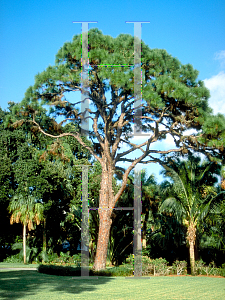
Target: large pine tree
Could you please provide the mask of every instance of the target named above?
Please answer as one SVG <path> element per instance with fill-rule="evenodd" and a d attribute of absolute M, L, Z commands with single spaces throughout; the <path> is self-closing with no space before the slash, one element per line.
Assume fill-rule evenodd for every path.
<path fill-rule="evenodd" d="M 131 142 L 132 125 L 135 111 L 138 107 L 134 105 L 134 38 L 127 34 L 121 34 L 116 38 L 104 35 L 97 29 L 90 29 L 89 34 L 89 89 L 85 96 L 90 99 L 89 118 L 91 122 L 91 127 L 87 135 L 92 142 L 92 146 L 86 144 L 80 129 L 69 132 L 63 132 L 63 122 L 57 124 L 54 119 L 46 126 L 39 125 L 41 121 L 38 114 L 40 107 L 39 103 L 51 106 L 51 113 L 53 117 L 64 116 L 64 121 L 80 125 L 86 115 L 79 109 L 80 98 L 75 98 L 74 93 L 82 91 L 84 80 L 81 76 L 82 70 L 81 51 L 82 47 L 81 35 L 75 35 L 72 42 L 66 42 L 56 55 L 55 65 L 36 75 L 34 86 L 28 88 L 25 97 L 18 107 L 19 114 L 17 120 L 29 122 L 37 130 L 53 138 L 67 136 L 71 136 L 90 152 L 101 165 L 102 171 L 99 198 L 99 228 L 97 249 L 94 266 L 96 270 L 104 269 L 106 265 L 107 251 L 111 222 L 112 210 L 125 189 L 129 173 L 139 163 L 156 162 L 159 158 L 159 154 L 168 154 L 174 152 L 186 152 L 187 148 L 198 149 L 212 155 L 218 155 L 218 151 L 213 149 L 218 145 L 208 144 L 207 134 L 202 131 L 201 142 L 195 134 L 189 136 L 184 134 L 187 129 L 201 130 L 202 125 L 212 111 L 208 106 L 209 91 L 205 87 L 203 82 L 197 80 L 198 72 L 190 64 L 184 65 L 177 59 L 168 54 L 165 50 L 151 49 L 142 41 L 142 61 L 141 65 L 143 74 L 142 89 L 142 115 L 137 114 L 143 130 L 148 134 L 144 142 L 137 144 Z M 122 183 L 118 192 L 113 191 L 113 177 L 120 162 L 127 162 L 128 166 L 123 173 Z M 153 144 L 164 139 L 169 135 L 173 137 L 174 147 L 170 149 L 160 150 Z M 116 65 L 123 65 L 123 67 L 116 67 Z M 126 151 L 122 149 L 126 144 Z M 106 95 L 110 92 L 110 98 Z M 220 126 L 224 127 L 225 122 Z M 130 153 L 134 153 L 131 158 Z"/>

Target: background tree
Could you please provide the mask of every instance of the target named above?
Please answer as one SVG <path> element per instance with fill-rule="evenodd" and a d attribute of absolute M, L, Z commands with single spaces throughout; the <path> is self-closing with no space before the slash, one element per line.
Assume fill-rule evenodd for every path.
<path fill-rule="evenodd" d="M 30 230 L 34 229 L 33 223 L 39 225 L 43 218 L 43 206 L 41 203 L 37 203 L 34 198 L 35 197 L 29 196 L 25 197 L 21 194 L 17 195 L 19 196 L 14 196 L 10 203 L 9 208 L 9 212 L 11 213 L 10 224 L 17 223 L 22 223 L 23 227 L 23 248 L 24 264 L 28 263 L 27 262 L 26 257 L 26 229 Z"/>
<path fill-rule="evenodd" d="M 197 80 L 198 72 L 189 64 L 183 65 L 164 50 L 151 49 L 142 42 L 142 68 L 144 75 L 142 93 L 143 98 L 141 123 L 143 121 L 142 129 L 150 134 L 144 143 L 136 144 L 130 141 L 132 129 L 134 106 L 133 78 L 134 46 L 134 39 L 131 35 L 121 34 L 116 38 L 105 36 L 97 29 L 90 29 L 89 34 L 89 61 L 91 67 L 89 71 L 89 89 L 87 97 L 92 101 L 89 111 L 92 128 L 87 133 L 94 146 L 86 143 L 78 129 L 84 118 L 84 112 L 78 112 L 80 101 L 71 101 L 70 94 L 82 91 L 81 74 L 81 35 L 74 36 L 73 41 L 65 43 L 56 56 L 56 63 L 35 77 L 35 83 L 33 87 L 29 87 L 21 104 L 14 110 L 15 116 L 8 120 L 7 124 L 13 124 L 17 126 L 25 122 L 33 128 L 52 138 L 58 138 L 68 136 L 75 138 L 82 146 L 88 150 L 101 165 L 102 170 L 99 200 L 99 229 L 97 249 L 94 267 L 97 271 L 106 267 L 107 250 L 110 232 L 112 211 L 125 189 L 129 173 L 139 163 L 144 163 L 156 162 L 159 154 L 186 151 L 187 146 L 193 148 L 198 147 L 199 151 L 207 151 L 209 155 L 219 156 L 219 151 L 215 151 L 216 145 L 205 144 L 207 137 L 202 135 L 202 140 L 200 141 L 197 134 L 187 135 L 185 130 L 193 128 L 200 131 L 202 125 L 211 112 L 207 102 L 210 93 L 204 86 L 203 82 Z M 125 161 L 129 162 L 128 166 L 124 172 L 121 186 L 118 192 L 113 191 L 113 180 L 118 164 Z M 64 120 L 58 124 L 53 118 L 44 124 L 39 112 L 41 108 L 40 102 L 51 105 L 50 113 L 54 116 L 63 116 Z M 176 146 L 168 150 L 159 150 L 152 145 L 158 141 L 165 139 L 167 135 L 171 135 Z M 63 132 L 63 123 L 72 122 L 76 128 L 68 132 Z M 112 67 L 103 68 L 97 65 L 111 65 L 125 64 L 124 68 Z M 133 159 L 127 156 L 132 153 L 137 157 Z M 124 151 L 120 150 L 125 145 L 129 148 Z M 111 95 L 110 99 L 105 95 L 108 91 Z M 214 123 L 220 122 L 217 118 Z"/>
<path fill-rule="evenodd" d="M 178 159 L 174 160 L 169 160 L 168 164 L 165 168 L 165 174 L 173 179 L 173 184 L 172 193 L 162 204 L 160 208 L 161 212 L 165 211 L 174 214 L 180 222 L 181 221 L 187 228 L 187 239 L 189 246 L 191 273 L 195 274 L 195 258 L 194 247 L 196 240 L 196 231 L 202 221 L 206 218 L 207 214 L 215 208 L 217 203 L 216 202 L 220 196 L 213 185 L 217 180 L 215 177 L 216 169 L 216 165 L 211 163 L 206 163 L 200 164 L 200 159 L 189 155 L 189 159 L 186 161 Z M 209 171 L 211 167 L 211 174 Z"/>
<path fill-rule="evenodd" d="M 2 161 L 0 179 L 1 180 L 0 213 L 2 216 L 0 221 L 5 230 L 1 234 L 1 243 L 8 252 L 0 250 L 3 259 L 7 253 L 9 256 L 10 249 L 17 235 L 20 235 L 20 228 L 16 226 L 9 228 L 9 213 L 7 209 L 14 194 L 24 193 L 25 188 L 31 192 L 31 195 L 43 202 L 45 220 L 50 211 L 53 216 L 59 216 L 58 222 L 59 224 L 58 236 L 54 238 L 55 234 L 55 226 L 58 226 L 56 219 L 49 217 L 49 225 L 44 228 L 39 228 L 31 234 L 34 237 L 28 241 L 36 248 L 40 249 L 40 240 L 41 236 L 45 237 L 45 232 L 48 231 L 49 243 L 51 239 L 53 243 L 59 240 L 65 239 L 65 227 L 59 225 L 64 223 L 68 225 L 65 221 L 65 212 L 68 212 L 69 206 L 72 200 L 80 204 L 80 194 L 74 193 L 81 182 L 81 173 L 75 166 L 76 164 L 89 163 L 90 156 L 87 150 L 80 145 L 76 140 L 70 137 L 66 137 L 58 141 L 52 143 L 52 139 L 43 135 L 34 129 L 30 130 L 25 122 L 17 129 L 2 126 L 4 122 L 7 119 L 15 108 L 15 103 L 11 102 L 9 105 L 8 112 L 1 111 L 1 122 L 0 127 L 1 131 L 0 146 L 0 154 Z M 41 110 L 40 117 L 44 124 L 49 121 L 45 114 L 45 110 Z M 80 239 L 75 233 L 73 239 L 74 242 Z M 68 124 L 63 130 L 71 129 L 72 125 Z M 47 250 L 44 246 L 45 242 L 43 240 L 43 251 Z M 30 240 L 36 240 L 36 245 Z"/>

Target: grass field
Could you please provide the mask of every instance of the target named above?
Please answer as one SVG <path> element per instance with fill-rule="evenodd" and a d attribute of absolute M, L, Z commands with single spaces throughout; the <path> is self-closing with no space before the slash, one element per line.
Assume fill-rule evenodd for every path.
<path fill-rule="evenodd" d="M 0 264 L 0 268 L 38 268 L 38 264 L 31 264 L 15 263 L 3 263 L 1 262 Z"/>
<path fill-rule="evenodd" d="M 109 299 L 121 300 L 124 299 L 138 300 L 145 299 L 188 299 L 225 299 L 225 278 L 197 277 L 186 276 L 182 277 L 152 277 L 139 279 L 119 277 L 102 277 L 87 279 L 76 279 L 73 277 L 60 277 L 52 275 L 41 274 L 34 270 L 14 270 L 2 269 L 0 272 L 0 299 L 27 299 L 31 300 L 36 299 L 40 300 L 59 299 Z M 13 265 L 18 268 L 18 263 Z M 0 264 L 1 269 L 4 264 Z"/>

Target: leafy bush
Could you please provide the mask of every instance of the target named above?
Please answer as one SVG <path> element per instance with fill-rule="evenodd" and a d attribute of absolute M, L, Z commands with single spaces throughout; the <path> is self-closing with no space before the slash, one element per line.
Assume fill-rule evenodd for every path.
<path fill-rule="evenodd" d="M 23 262 L 23 256 L 22 258 L 19 252 L 18 254 L 17 254 L 10 256 L 3 260 L 4 263 L 19 263 Z"/>
<path fill-rule="evenodd" d="M 81 276 L 81 269 L 80 264 L 81 258 L 80 254 L 69 258 L 69 263 L 67 255 L 58 257 L 55 259 L 55 263 L 39 265 L 38 270 L 39 272 L 48 274 L 52 275 L 65 276 Z M 179 275 L 187 273 L 187 261 L 175 261 L 172 266 L 168 266 L 166 259 L 161 258 L 152 260 L 148 257 L 142 256 L 142 275 L 147 275 L 151 274 L 155 276 L 164 275 L 175 274 Z M 120 266 L 116 267 L 111 267 L 104 270 L 98 271 L 93 270 L 89 266 L 89 276 L 133 276 L 133 255 L 132 255 L 126 259 L 126 263 Z M 204 262 L 201 260 L 196 262 L 196 274 L 209 275 L 225 276 L 225 268 L 216 268 L 214 263 L 212 263 L 207 267 Z M 73 268 L 70 264 L 70 260 L 72 260 L 75 266 Z M 66 265 L 61 265 L 64 263 Z"/>
<path fill-rule="evenodd" d="M 109 271 L 111 275 L 109 276 L 129 276 L 133 275 L 133 267 L 132 267 L 129 265 L 121 265 L 123 266 L 113 267 L 108 269 L 108 271 Z"/>
<path fill-rule="evenodd" d="M 80 267 L 81 263 L 81 254 L 77 254 L 72 256 L 72 258 L 69 254 L 61 252 L 59 258 L 58 255 L 55 253 L 47 254 L 43 252 L 42 251 L 41 256 L 42 258 L 44 263 L 50 264 L 58 266 L 71 266 L 76 265 L 74 266 Z M 44 256 L 44 260 L 43 258 Z"/>
<path fill-rule="evenodd" d="M 225 268 L 219 268 L 218 271 L 218 276 L 222 276 L 225 277 Z"/>
<path fill-rule="evenodd" d="M 173 271 L 176 275 L 180 275 L 187 274 L 187 262 L 185 261 L 180 261 L 176 260 L 173 264 Z"/>
<path fill-rule="evenodd" d="M 17 253 L 11 256 L 6 258 L 4 261 L 4 262 L 9 263 L 18 263 L 23 262 L 23 243 L 21 242 L 17 242 L 12 245 L 12 250 L 14 251 L 19 250 L 19 253 Z M 37 256 L 38 249 L 34 247 L 30 248 L 27 244 L 26 247 L 26 262 L 28 263 L 34 261 Z"/>
<path fill-rule="evenodd" d="M 158 259 L 153 260 L 154 270 L 154 276 L 165 275 L 169 275 L 171 273 L 172 269 L 173 268 L 168 266 L 168 261 L 167 263 L 166 259 L 160 258 Z"/>
<path fill-rule="evenodd" d="M 49 257 L 46 251 L 41 251 L 41 253 L 39 255 L 40 259 L 41 257 L 42 262 L 48 262 L 49 261 Z"/>
<path fill-rule="evenodd" d="M 63 276 L 81 276 L 81 269 L 80 267 L 62 266 L 50 265 L 46 265 L 41 264 L 38 268 L 38 272 L 52 275 Z"/>
<path fill-rule="evenodd" d="M 168 266 L 168 261 L 167 263 L 166 259 L 161 258 L 157 259 L 151 259 L 147 256 L 143 256 L 142 259 L 142 275 L 147 275 L 151 274 L 155 276 L 162 275 L 167 275 L 172 273 L 172 269 L 174 268 Z M 133 266 L 133 255 L 131 255 L 127 258 L 126 263 Z"/>
<path fill-rule="evenodd" d="M 200 261 L 196 261 L 195 266 L 195 270 L 197 275 L 205 275 L 224 276 L 225 278 L 225 269 L 223 268 L 224 266 L 222 265 L 222 268 L 216 268 L 215 264 L 216 263 L 212 262 L 207 266 L 203 261 L 204 260 L 198 260 Z"/>
<path fill-rule="evenodd" d="M 45 264 L 41 264 L 38 268 L 38 272 L 52 275 L 63 276 L 81 276 L 81 267 L 61 266 Z M 133 269 L 127 266 L 118 266 L 120 267 L 107 268 L 109 269 L 99 271 L 95 271 L 91 269 L 89 269 L 89 275 L 92 276 L 131 276 L 133 273 Z"/>

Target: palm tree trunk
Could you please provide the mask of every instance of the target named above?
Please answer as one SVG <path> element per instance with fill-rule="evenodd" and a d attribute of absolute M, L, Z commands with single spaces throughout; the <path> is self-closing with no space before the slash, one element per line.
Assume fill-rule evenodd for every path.
<path fill-rule="evenodd" d="M 23 250 L 24 264 L 26 264 L 26 226 L 24 223 L 23 228 Z"/>
<path fill-rule="evenodd" d="M 191 274 L 194 275 L 195 275 L 195 254 L 194 247 L 196 239 L 196 228 L 193 223 L 191 223 L 188 228 L 188 232 L 187 239 L 189 242 L 189 250 L 190 258 Z"/>
<path fill-rule="evenodd" d="M 147 224 L 146 217 L 147 213 L 145 216 L 145 219 L 143 223 L 142 236 L 142 247 L 145 248 L 146 248 L 146 243 L 147 245 L 146 240 L 146 236 Z"/>
<path fill-rule="evenodd" d="M 190 258 L 191 274 L 194 275 L 195 273 L 195 258 L 194 247 L 194 243 L 192 242 L 190 242 L 189 249 Z"/>
<path fill-rule="evenodd" d="M 43 223 L 43 251 L 46 252 L 47 250 L 46 235 L 46 218 L 44 218 Z"/>
<path fill-rule="evenodd" d="M 42 264 L 45 260 L 45 253 L 47 252 L 47 248 L 46 233 L 46 218 L 44 218 L 43 221 L 43 251 Z"/>

